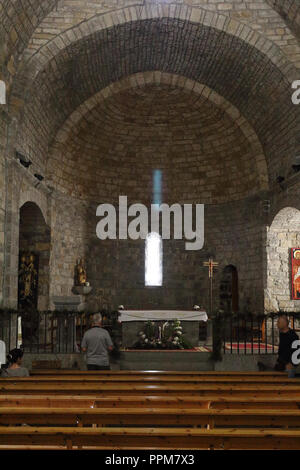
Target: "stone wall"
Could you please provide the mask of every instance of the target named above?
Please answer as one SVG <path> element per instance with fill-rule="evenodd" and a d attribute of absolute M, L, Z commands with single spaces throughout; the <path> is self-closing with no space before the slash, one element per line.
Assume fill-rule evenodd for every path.
<path fill-rule="evenodd" d="M 241 307 L 262 310 L 263 288 L 276 273 L 266 274 L 265 229 L 267 223 L 261 212 L 261 190 L 270 190 L 268 198 L 274 200 L 274 212 L 295 202 L 294 207 L 299 205 L 292 193 L 284 190 L 285 198 L 277 195 L 276 176 L 289 176 L 296 149 L 295 136 L 299 128 L 299 112 L 291 103 L 291 82 L 299 78 L 300 57 L 299 34 L 299 8 L 296 0 L 175 0 L 84 0 L 36 1 L 7 0 L 0 5 L 0 79 L 5 79 L 9 93 L 9 106 L 0 109 L 0 305 L 3 294 L 7 305 L 16 306 L 20 207 L 29 200 L 38 204 L 52 232 L 52 249 L 50 261 L 50 295 L 68 295 L 72 293 L 74 267 L 77 257 L 86 257 L 90 279 L 95 288 L 90 303 L 123 303 L 128 306 L 164 306 L 190 308 L 193 303 L 207 304 L 208 280 L 201 263 L 211 254 L 220 262 L 215 284 L 215 298 L 217 302 L 220 272 L 227 264 L 236 265 L 239 275 Z M 133 201 L 140 200 L 148 204 L 151 197 L 151 172 L 154 167 L 165 171 L 164 202 L 207 202 L 206 246 L 202 252 L 187 253 L 180 241 L 165 242 L 164 288 L 160 289 L 144 289 L 144 242 L 99 242 L 95 236 L 95 208 L 98 203 L 116 201 L 118 194 L 126 192 Z M 15 165 L 15 148 L 32 160 L 33 165 L 26 171 Z M 274 241 L 271 230 L 267 256 L 287 248 Z M 286 244 L 298 242 L 296 235 L 279 233 L 277 239 Z M 147 95 L 145 85 L 152 73 L 157 90 Z M 45 183 L 39 185 L 33 175 L 37 172 L 45 176 Z M 118 142 L 112 147 L 108 138 L 117 132 Z M 161 114 L 163 105 L 171 110 L 171 115 Z M 150 113 L 154 96 L 156 117 Z M 127 80 L 126 90 L 117 88 Z M 103 93 L 103 100 L 97 101 L 98 93 Z"/>
<path fill-rule="evenodd" d="M 219 288 L 222 271 L 225 266 L 232 264 L 237 267 L 239 277 L 240 297 L 240 309 L 250 309 L 261 312 L 263 307 L 262 271 L 262 237 L 260 203 L 256 198 L 223 206 L 209 205 L 205 206 L 205 245 L 202 251 L 185 251 L 184 241 L 166 239 L 163 243 L 163 287 L 144 287 L 144 258 L 145 244 L 144 240 L 100 240 L 95 236 L 96 225 L 99 220 L 96 216 L 96 204 L 80 202 L 62 194 L 53 204 L 52 226 L 53 240 L 53 250 L 51 260 L 51 295 L 72 295 L 75 263 L 78 258 L 82 257 L 86 259 L 88 279 L 93 287 L 93 291 L 89 298 L 89 307 L 94 310 L 104 307 L 116 308 L 120 303 L 129 308 L 175 308 L 191 309 L 195 303 L 209 309 L 209 289 L 207 268 L 203 267 L 202 263 L 212 256 L 220 263 L 214 283 L 214 304 L 216 308 L 219 304 Z"/>
<path fill-rule="evenodd" d="M 267 274 L 265 294 L 265 307 L 266 311 L 276 311 L 280 310 L 289 311 L 300 311 L 300 302 L 295 300 L 291 300 L 291 248 L 300 246 L 300 211 L 294 208 L 289 207 L 279 211 L 270 227 L 266 228 L 266 248 Z"/>
<path fill-rule="evenodd" d="M 4 235 L 5 211 L 5 159 L 4 159 L 6 139 L 6 117 L 4 112 L 1 112 L 1 105 L 0 108 L 0 307 L 3 299 L 3 281 L 4 265 L 4 249 L 5 251 L 4 242 L 5 244 Z"/>

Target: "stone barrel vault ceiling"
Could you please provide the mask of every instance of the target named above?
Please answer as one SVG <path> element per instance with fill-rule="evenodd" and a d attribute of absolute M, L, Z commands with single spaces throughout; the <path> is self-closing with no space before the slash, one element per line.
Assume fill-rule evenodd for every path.
<path fill-rule="evenodd" d="M 274 181 L 276 176 L 291 159 L 294 151 L 295 128 L 299 121 L 298 114 L 290 99 L 291 94 L 290 83 L 270 60 L 256 48 L 233 36 L 214 28 L 176 19 L 165 18 L 130 22 L 102 30 L 72 44 L 58 52 L 37 76 L 28 94 L 22 124 L 19 129 L 18 145 L 34 157 L 36 163 L 44 173 L 48 153 L 58 131 L 71 114 L 84 102 L 109 85 L 138 72 L 159 71 L 183 76 L 204 84 L 219 94 L 235 106 L 255 130 L 265 153 L 270 181 Z"/>
<path fill-rule="evenodd" d="M 102 197 L 110 198 L 123 194 L 128 194 L 137 201 L 149 202 L 152 188 L 152 170 L 158 168 L 163 170 L 164 191 L 163 200 L 173 202 L 187 202 L 200 201 L 204 203 L 215 203 L 242 198 L 259 190 L 259 177 L 251 145 L 236 123 L 221 109 L 205 97 L 184 89 L 161 83 L 147 85 L 122 91 L 104 100 L 89 110 L 73 128 L 64 142 L 56 142 L 48 167 L 48 176 L 55 187 L 76 197 L 90 198 L 95 201 Z"/>

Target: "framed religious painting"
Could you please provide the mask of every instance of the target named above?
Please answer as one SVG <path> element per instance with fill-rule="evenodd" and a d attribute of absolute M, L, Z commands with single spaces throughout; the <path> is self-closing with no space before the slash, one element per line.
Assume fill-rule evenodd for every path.
<path fill-rule="evenodd" d="M 295 300 L 300 300 L 300 248 L 292 248 L 291 251 L 291 291 L 292 299 Z"/>

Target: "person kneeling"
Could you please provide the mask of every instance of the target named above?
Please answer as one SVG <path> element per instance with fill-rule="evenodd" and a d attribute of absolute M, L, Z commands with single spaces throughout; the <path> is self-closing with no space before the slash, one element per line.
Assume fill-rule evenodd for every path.
<path fill-rule="evenodd" d="M 294 378 L 296 365 L 292 362 L 292 356 L 295 350 L 293 346 L 294 341 L 299 340 L 299 338 L 295 331 L 289 327 L 289 320 L 287 315 L 280 315 L 277 321 L 277 325 L 279 332 L 279 340 L 278 357 L 275 365 L 273 370 L 278 371 L 287 371 L 289 378 Z M 260 371 L 270 370 L 271 369 L 261 362 L 258 362 L 258 367 Z"/>

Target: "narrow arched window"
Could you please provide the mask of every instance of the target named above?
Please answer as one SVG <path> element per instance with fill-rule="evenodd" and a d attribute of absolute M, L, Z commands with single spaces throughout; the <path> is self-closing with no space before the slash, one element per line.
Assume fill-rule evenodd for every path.
<path fill-rule="evenodd" d="M 5 105 L 6 103 L 6 85 L 4 81 L 0 80 L 0 103 L 1 105 Z"/>
<path fill-rule="evenodd" d="M 148 234 L 146 238 L 145 251 L 145 286 L 162 286 L 163 276 L 162 269 L 163 271 L 163 265 L 162 263 L 163 255 L 162 238 L 157 232 L 153 232 Z"/>

